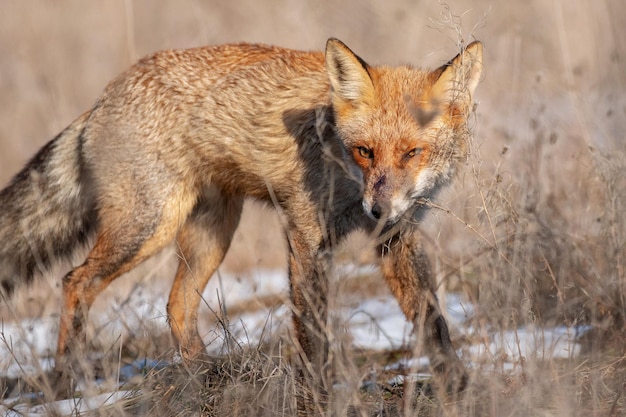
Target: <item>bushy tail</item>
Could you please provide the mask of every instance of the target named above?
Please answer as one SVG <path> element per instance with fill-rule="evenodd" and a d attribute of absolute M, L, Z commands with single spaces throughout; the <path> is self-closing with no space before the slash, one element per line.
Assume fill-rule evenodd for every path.
<path fill-rule="evenodd" d="M 0 296 L 10 294 L 15 286 L 21 282 L 28 282 L 37 272 L 42 272 L 56 260 L 69 257 L 76 248 L 84 245 L 95 228 L 95 206 L 81 152 L 81 136 L 89 116 L 89 112 L 84 114 L 40 150 L 28 164 L 13 179 L 7 187 L 0 192 Z"/>

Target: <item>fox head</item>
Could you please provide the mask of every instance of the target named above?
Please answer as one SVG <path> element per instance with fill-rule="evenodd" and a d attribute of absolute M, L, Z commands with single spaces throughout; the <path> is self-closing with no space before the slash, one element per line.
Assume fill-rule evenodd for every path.
<path fill-rule="evenodd" d="M 326 46 L 325 61 L 331 87 L 331 99 L 337 132 L 352 159 L 362 172 L 363 182 L 363 208 L 366 214 L 375 221 L 395 223 L 420 200 L 430 198 L 442 184 L 449 180 L 458 164 L 466 157 L 468 133 L 467 120 L 472 104 L 472 95 L 479 81 L 482 67 L 482 44 L 474 41 L 448 63 L 433 71 L 426 71 L 410 67 L 371 67 L 338 39 L 329 39 Z"/>

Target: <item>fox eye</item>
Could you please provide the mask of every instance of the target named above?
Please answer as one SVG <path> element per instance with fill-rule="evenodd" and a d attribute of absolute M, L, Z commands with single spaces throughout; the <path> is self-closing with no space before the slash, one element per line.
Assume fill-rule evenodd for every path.
<path fill-rule="evenodd" d="M 422 148 L 414 148 L 405 154 L 405 157 L 408 158 L 412 158 L 415 156 L 420 154 L 422 150 Z"/>
<path fill-rule="evenodd" d="M 373 158 L 373 151 L 370 149 L 364 146 L 359 146 L 357 149 L 359 154 L 362 158 L 371 159 Z"/>

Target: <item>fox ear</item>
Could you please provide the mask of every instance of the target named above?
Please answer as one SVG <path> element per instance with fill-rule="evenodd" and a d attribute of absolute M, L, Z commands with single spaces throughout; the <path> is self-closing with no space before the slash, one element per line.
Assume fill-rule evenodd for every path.
<path fill-rule="evenodd" d="M 449 62 L 435 71 L 439 76 L 433 87 L 433 95 L 439 100 L 446 102 L 456 101 L 460 99 L 468 104 L 471 103 L 471 98 L 480 79 L 482 68 L 482 64 L 483 46 L 479 41 L 474 41 L 467 46 L 463 51 Z"/>
<path fill-rule="evenodd" d="M 342 42 L 334 38 L 327 40 L 325 55 L 326 69 L 329 76 L 333 94 L 333 98 L 337 98 L 346 103 L 357 103 L 363 101 L 368 101 L 372 98 L 374 89 L 371 77 L 368 72 L 368 65 L 359 57 L 355 54 Z"/>

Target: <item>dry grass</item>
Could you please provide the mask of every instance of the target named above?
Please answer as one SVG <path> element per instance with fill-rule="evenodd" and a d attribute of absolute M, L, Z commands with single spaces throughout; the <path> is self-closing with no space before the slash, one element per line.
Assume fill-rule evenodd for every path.
<path fill-rule="evenodd" d="M 340 337 L 335 352 L 338 389 L 330 394 L 331 409 L 336 415 L 626 416 L 626 155 L 623 136 L 626 129 L 626 38 L 623 29 L 626 6 L 616 1 L 540 1 L 494 4 L 486 0 L 450 0 L 448 9 L 437 2 L 388 1 L 384 2 L 257 2 L 249 0 L 228 3 L 185 1 L 121 1 L 90 5 L 78 0 L 60 3 L 8 1 L 4 2 L 0 23 L 0 183 L 5 183 L 40 146 L 91 105 L 106 83 L 141 55 L 158 49 L 245 40 L 318 50 L 329 36 L 338 36 L 369 61 L 432 66 L 442 63 L 473 36 L 485 42 L 485 78 L 478 88 L 473 153 L 463 174 L 426 217 L 424 232 L 442 291 L 457 291 L 472 301 L 477 311 L 468 321 L 478 340 L 488 331 L 502 332 L 524 326 L 589 324 L 593 330 L 584 337 L 581 356 L 567 359 L 545 359 L 539 354 L 521 359 L 510 372 L 502 367 L 502 357 L 474 366 L 469 394 L 453 404 L 427 390 L 389 385 L 384 366 L 411 352 L 356 352 Z M 242 348 L 233 340 L 228 351 L 201 373 L 176 367 L 146 371 L 145 377 L 127 383 L 138 390 L 136 398 L 98 409 L 93 415 L 295 415 L 295 399 L 305 388 L 293 372 L 294 354 L 289 334 L 269 334 L 258 348 Z M 275 214 L 250 204 L 223 268 L 244 278 L 254 268 L 284 268 L 284 244 Z M 142 328 L 130 329 L 121 339 L 93 336 L 96 359 L 85 362 L 90 372 L 114 380 L 122 366 L 136 357 L 169 357 L 171 346 L 163 328 L 148 323 Z M 21 289 L 10 305 L 0 305 L 2 323 L 57 314 L 61 267 L 32 289 Z M 143 287 L 166 293 L 172 276 L 171 252 L 166 252 L 111 288 L 94 309 L 94 316 Z M 39 381 L 24 376 L 0 380 L 0 392 L 50 391 Z M 371 294 L 378 290 L 376 277 L 355 277 L 342 283 L 344 292 Z M 362 244 L 355 238 L 343 257 L 362 261 Z M 473 340 L 458 339 L 464 350 Z M 265 300 L 264 308 L 271 308 L 276 300 Z"/>

